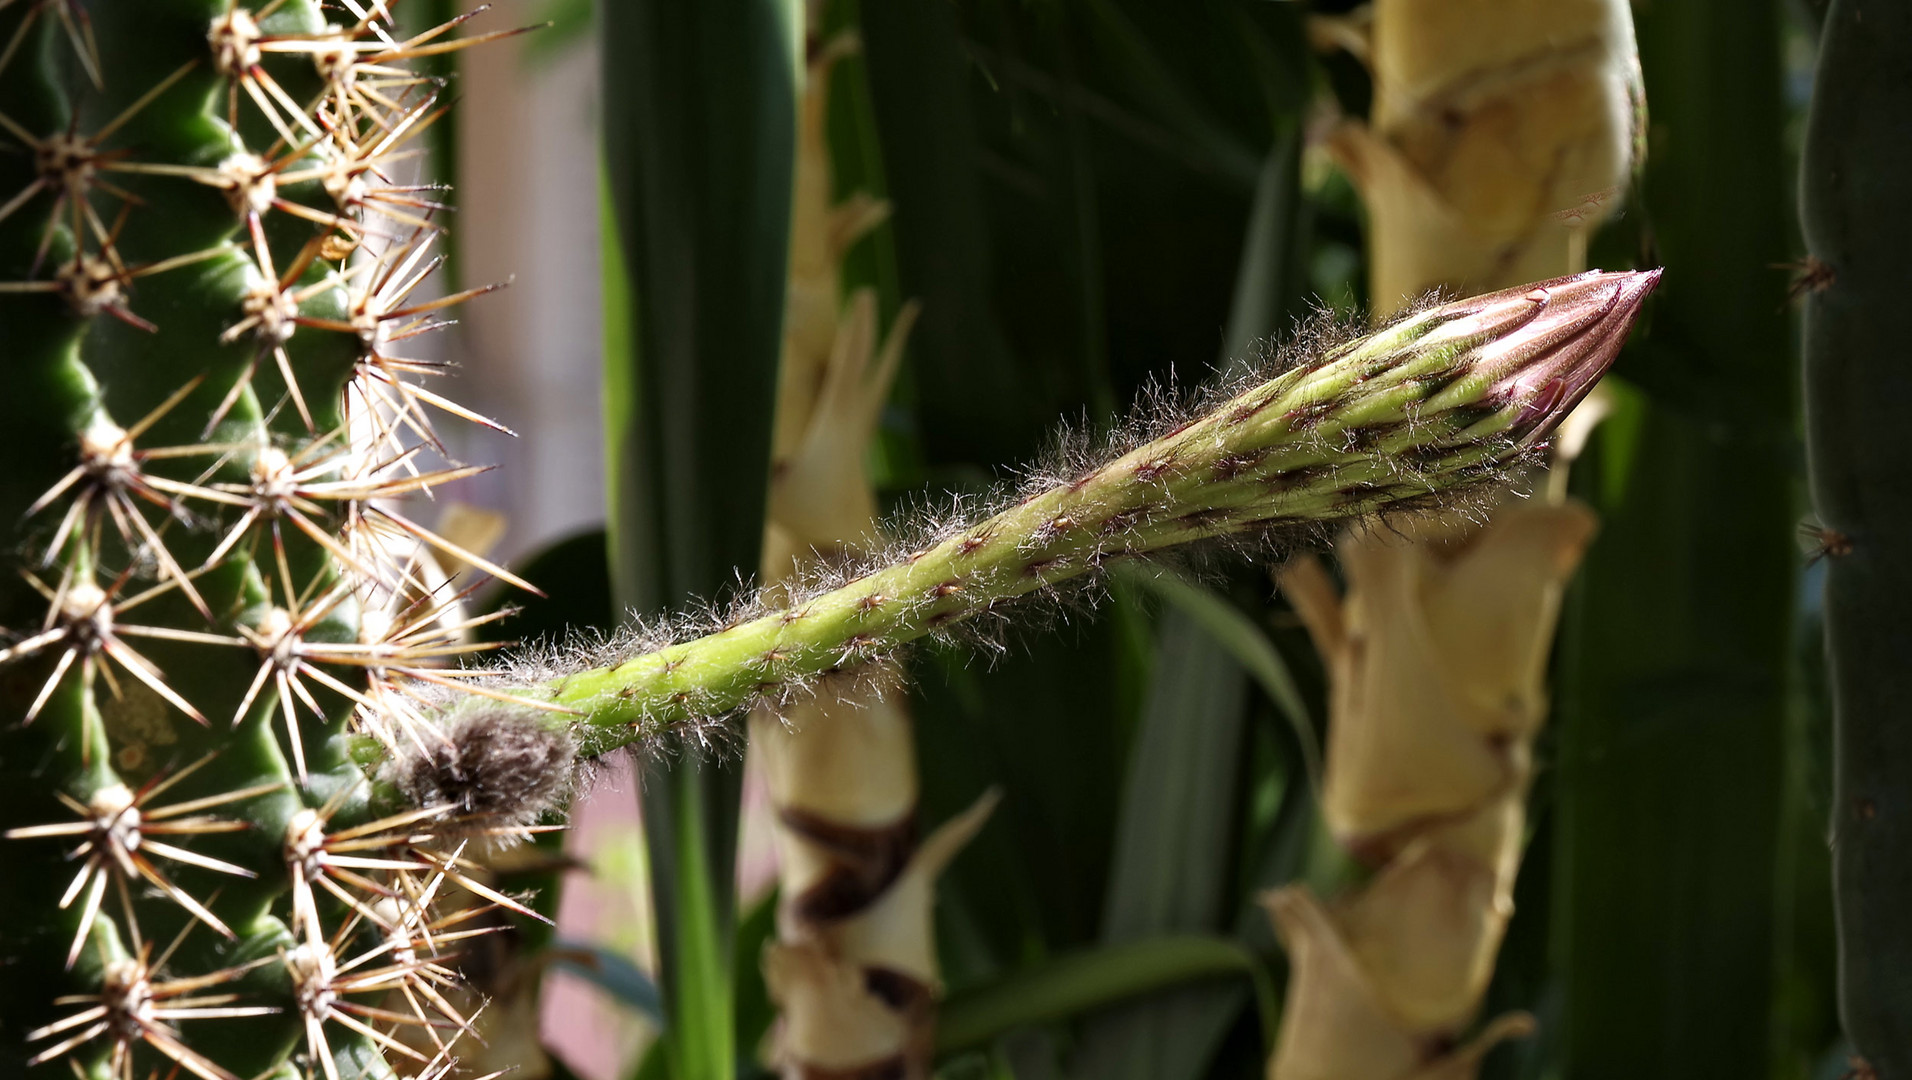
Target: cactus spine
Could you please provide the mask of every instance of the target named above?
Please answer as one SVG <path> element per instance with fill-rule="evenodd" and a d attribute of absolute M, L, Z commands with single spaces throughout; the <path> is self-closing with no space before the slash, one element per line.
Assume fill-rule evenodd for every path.
<path fill-rule="evenodd" d="M 1352 530 L 1338 547 L 1349 590 L 1341 596 L 1316 558 L 1305 556 L 1284 569 L 1280 581 L 1328 665 L 1333 690 L 1322 810 L 1334 839 L 1375 872 L 1360 888 L 1325 907 L 1305 885 L 1271 893 L 1268 906 L 1294 962 L 1288 1009 L 1269 1071 L 1272 1080 L 1355 1076 L 1466 1078 L 1497 1040 L 1533 1031 L 1533 1018 L 1518 1012 L 1494 1019 L 1464 1045 L 1457 1042 L 1481 1008 L 1512 909 L 1533 769 L 1533 742 L 1547 716 L 1545 672 L 1564 589 L 1597 525 L 1592 510 L 1565 496 L 1564 469 L 1557 469 L 1541 499 L 1505 501 L 1480 522 L 1457 514 L 1418 522 L 1400 534 Z M 1639 132 L 1640 75 L 1628 8 L 1620 0 L 1428 2 L 1379 0 L 1367 26 L 1329 19 L 1322 28 L 1369 60 L 1376 90 L 1371 126 L 1349 121 L 1335 130 L 1329 148 L 1354 177 L 1368 207 L 1371 295 L 1383 316 L 1424 291 L 1503 287 L 1530 275 L 1567 273 L 1584 267 L 1585 239 L 1625 189 Z M 1566 458 L 1585 431 L 1561 439 Z M 1599 419 L 1590 409 L 1575 418 L 1580 429 Z"/>
<path fill-rule="evenodd" d="M 1838 920 L 1841 1018 L 1866 1075 L 1893 1080 L 1912 1075 L 1912 924 L 1903 901 L 1912 887 L 1912 731 L 1904 721 L 1908 696 L 1906 598 L 1912 595 L 1907 548 L 1912 478 L 1904 448 L 1893 437 L 1891 403 L 1912 389 L 1912 358 L 1897 326 L 1908 290 L 1905 249 L 1912 227 L 1902 188 L 1912 157 L 1904 120 L 1912 106 L 1912 16 L 1903 5 L 1860 0 L 1835 0 L 1825 15 L 1801 181 L 1802 218 L 1810 259 L 1804 280 L 1806 417 L 1813 500 L 1825 533 L 1824 617 L 1835 712 L 1832 847 Z"/>

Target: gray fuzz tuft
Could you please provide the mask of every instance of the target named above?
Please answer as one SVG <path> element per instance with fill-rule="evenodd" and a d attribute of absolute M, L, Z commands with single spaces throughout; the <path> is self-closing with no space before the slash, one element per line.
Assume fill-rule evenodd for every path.
<path fill-rule="evenodd" d="M 445 806 L 455 815 L 485 823 L 509 826 L 530 825 L 562 803 L 570 790 L 576 752 L 570 734 L 530 711 L 492 702 L 458 710 L 447 717 L 437 739 L 427 739 L 423 747 L 414 746 L 385 765 L 385 778 L 399 788 L 414 806 Z"/>

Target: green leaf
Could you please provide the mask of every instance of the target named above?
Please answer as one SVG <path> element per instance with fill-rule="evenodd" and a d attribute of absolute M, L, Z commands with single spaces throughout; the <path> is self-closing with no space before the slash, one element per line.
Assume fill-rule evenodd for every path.
<path fill-rule="evenodd" d="M 771 419 L 781 339 L 800 65 L 801 6 L 793 0 L 629 0 L 600 7 L 605 173 L 606 426 L 611 495 L 609 529 L 613 594 L 619 607 L 652 615 L 721 593 L 757 565 L 766 491 Z M 662 1040 L 674 1080 L 734 1080 L 736 1052 L 732 988 L 733 868 L 740 778 L 738 771 L 688 757 L 646 779 L 642 798 L 658 930 L 660 983 L 669 1024 Z"/>
<path fill-rule="evenodd" d="M 734 980 L 738 1039 L 739 1076 L 767 1075 L 756 1064 L 758 1049 L 777 1017 L 777 1011 L 772 1001 L 763 975 L 762 958 L 765 946 L 776 938 L 777 890 L 772 889 L 747 911 L 737 927 Z"/>
<path fill-rule="evenodd" d="M 1155 990 L 1208 979 L 1248 977 L 1265 1027 L 1273 1031 L 1278 1018 L 1275 994 L 1257 958 L 1231 941 L 1211 937 L 1179 935 L 1145 939 L 1068 954 L 952 996 L 942 1006 L 938 1030 L 938 1053 L 944 1055 L 983 1044 L 1017 1028 L 1061 1020 Z"/>
<path fill-rule="evenodd" d="M 1264 160 L 1258 175 L 1238 269 L 1222 355 L 1225 367 L 1251 357 L 1256 342 L 1276 332 L 1294 294 L 1295 244 L 1298 238 L 1300 134 L 1298 122 L 1287 125 Z"/>
<path fill-rule="evenodd" d="M 1153 678 L 1128 771 L 1117 828 L 1116 855 L 1104 911 L 1102 939 L 1113 944 L 1163 933 L 1213 930 L 1221 920 L 1235 852 L 1233 825 L 1248 683 L 1242 668 L 1188 615 L 1173 609 L 1160 622 Z M 1109 1011 L 1088 1023 L 1070 1069 L 1076 1076 L 1164 1080 L 1186 1080 L 1199 1074 L 1243 1003 L 1237 987 L 1185 988 Z"/>
<path fill-rule="evenodd" d="M 992 294 L 992 231 L 985 215 L 981 147 L 969 102 L 970 72 L 954 7 L 939 0 L 880 0 L 860 6 L 863 55 L 893 211 L 897 260 L 905 295 L 922 301 L 924 311 L 911 337 L 911 372 L 917 387 L 923 439 L 932 457 L 992 463 L 1020 457 L 1048 422 L 1051 414 L 1010 352 L 995 311 Z"/>
<path fill-rule="evenodd" d="M 1653 139 L 1631 226 L 1667 272 L 1644 341 L 1654 353 L 1623 356 L 1620 371 L 1640 370 L 1648 393 L 1600 435 L 1576 478 L 1604 519 L 1564 622 L 1555 834 L 1554 949 L 1565 985 L 1563 1077 L 1765 1077 L 1775 1073 L 1777 964 L 1787 897 L 1778 864 L 1788 800 L 1788 669 L 1794 577 L 1794 371 L 1782 276 L 1769 268 L 1787 258 L 1789 223 L 1781 109 L 1779 7 L 1722 0 L 1688 0 L 1635 7 Z M 1704 408 L 1696 412 L 1660 389 L 1685 387 Z"/>
<path fill-rule="evenodd" d="M 614 1000 L 646 1016 L 661 1026 L 664 1022 L 662 1000 L 656 985 L 647 974 L 623 954 L 591 943 L 559 938 L 552 943 L 545 954 L 550 967 L 574 974 L 602 990 Z"/>
<path fill-rule="evenodd" d="M 1316 730 L 1303 697 L 1283 657 L 1265 633 L 1249 617 L 1216 594 L 1164 568 L 1124 567 L 1117 569 L 1118 576 L 1136 586 L 1154 594 L 1195 623 L 1254 678 L 1291 727 L 1301 752 L 1307 777 L 1318 787 L 1321 774 L 1321 754 Z"/>
<path fill-rule="evenodd" d="M 535 67 L 547 65 L 561 57 L 572 48 L 585 43 L 591 33 L 593 16 L 593 0 L 544 0 L 535 10 L 532 22 L 544 24 L 542 30 L 526 39 L 522 55 L 525 64 Z"/>

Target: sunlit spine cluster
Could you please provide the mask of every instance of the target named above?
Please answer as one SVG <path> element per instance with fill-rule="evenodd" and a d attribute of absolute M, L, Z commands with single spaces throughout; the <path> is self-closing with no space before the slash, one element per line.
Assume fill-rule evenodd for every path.
<path fill-rule="evenodd" d="M 481 288 L 441 296 L 430 283 L 448 208 L 441 188 L 421 181 L 422 136 L 445 114 L 443 81 L 414 70 L 416 61 L 515 31 L 459 36 L 467 18 L 415 29 L 396 0 L 193 0 L 167 4 L 0 0 L 0 138 L 10 155 L 0 187 L 0 303 L 20 386 L 54 385 L 60 392 L 27 408 L 66 435 L 8 462 L 3 507 L 19 523 L 0 618 L 0 769 L 38 784 L 0 806 L 10 880 L 0 891 L 10 924 L 0 944 L 24 1003 L 0 1048 L 0 1071 L 136 1080 L 149 1077 L 364 1076 L 448 1073 L 474 1018 L 457 988 L 457 942 L 497 927 L 496 909 L 528 910 L 487 883 L 466 848 L 504 829 L 440 777 L 423 807 L 375 790 L 352 749 L 378 743 L 385 758 L 454 763 L 444 726 L 431 721 L 453 690 L 488 695 L 456 661 L 477 650 L 463 605 L 472 586 L 438 568 L 439 557 L 522 586 L 523 582 L 423 525 L 400 504 L 482 470 L 453 462 L 433 423 L 445 415 L 500 427 L 420 383 L 444 368 L 415 344 Z"/>

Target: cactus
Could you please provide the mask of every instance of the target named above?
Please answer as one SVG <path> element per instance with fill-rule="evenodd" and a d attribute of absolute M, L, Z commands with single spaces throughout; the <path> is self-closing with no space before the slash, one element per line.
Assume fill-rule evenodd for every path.
<path fill-rule="evenodd" d="M 386 4 L 346 4 L 330 25 L 314 0 L 277 0 L 254 8 L 220 0 L 82 6 L 74 0 L 33 0 L 0 9 L 0 129 L 0 315 L 17 392 L 7 394 L 0 515 L 17 530 L 0 602 L 6 719 L 0 741 L 6 862 L 0 952 L 15 975 L 1 994 L 0 1070 L 130 1077 L 175 1067 L 205 1080 L 286 1072 L 298 1060 L 309 1075 L 385 1075 L 384 1053 L 441 1071 L 469 1019 L 445 996 L 451 952 L 479 924 L 435 925 L 429 901 L 471 878 L 460 851 L 489 825 L 428 841 L 417 816 L 374 819 L 363 770 L 340 737 L 348 726 L 428 763 L 442 759 L 415 689 L 449 681 L 434 669 L 465 651 L 458 602 L 424 552 L 439 541 L 396 502 L 474 471 L 431 464 L 434 414 L 472 416 L 422 384 L 407 345 L 464 294 L 428 299 L 437 196 L 401 179 L 416 138 L 439 116 L 438 84 L 406 73 L 407 62 L 481 41 L 453 36 L 456 22 L 410 35 L 391 23 Z"/>
<path fill-rule="evenodd" d="M 473 1015 L 455 992 L 458 945 L 521 903 L 489 886 L 465 853 L 533 826 L 561 803 L 572 762 L 818 686 L 898 647 L 1126 558 L 1192 540 L 1291 531 L 1452 498 L 1523 459 L 1609 365 L 1656 275 L 1595 273 L 1427 310 L 1182 411 L 1110 453 L 1033 482 L 993 516 L 960 515 L 846 577 L 798 584 L 714 627 L 693 623 L 492 672 L 467 666 L 466 619 L 430 548 L 509 581 L 517 580 L 417 524 L 397 501 L 471 474 L 470 466 L 430 464 L 442 415 L 482 421 L 422 382 L 439 368 L 404 354 L 463 293 L 425 300 L 440 198 L 394 175 L 438 110 L 435 83 L 405 73 L 403 62 L 470 43 L 447 25 L 408 35 L 389 22 L 388 4 L 345 5 L 352 21 L 329 27 L 308 0 L 181 0 L 84 8 L 68 0 L 0 7 L 0 128 L 29 152 L 0 159 L 0 315 L 15 383 L 4 402 L 0 515 L 16 525 L 17 574 L 0 590 L 0 677 L 1 879 L 0 1072 L 124 1079 L 177 1069 L 202 1079 L 376 1076 L 446 1073 Z"/>
<path fill-rule="evenodd" d="M 1909 151 L 1902 120 L 1912 103 L 1912 17 L 1901 4 L 1835 0 L 1825 15 L 1801 181 L 1802 217 L 1810 261 L 1801 285 L 1806 295 L 1805 367 L 1810 475 L 1826 561 L 1824 616 L 1835 712 L 1832 847 L 1838 919 L 1841 1020 L 1864 1067 L 1854 1074 L 1893 1079 L 1912 1076 L 1912 929 L 1903 900 L 1912 884 L 1912 808 L 1906 785 L 1912 749 L 1905 722 L 1905 569 L 1897 554 L 1907 503 L 1906 453 L 1883 435 L 1892 429 L 1886 405 L 1906 381 L 1907 346 L 1895 334 L 1906 286 L 1904 243 L 1912 228 L 1901 192 Z"/>

